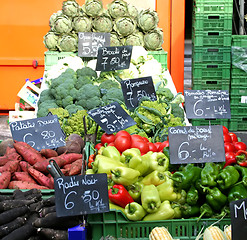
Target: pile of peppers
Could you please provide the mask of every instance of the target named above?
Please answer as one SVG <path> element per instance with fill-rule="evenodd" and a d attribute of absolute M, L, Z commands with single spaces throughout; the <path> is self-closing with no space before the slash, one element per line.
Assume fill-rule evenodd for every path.
<path fill-rule="evenodd" d="M 169 149 L 164 147 L 163 152 L 154 152 L 150 151 L 145 154 L 141 154 L 140 150 L 136 148 L 131 148 L 124 151 L 120 154 L 118 150 L 113 146 L 107 146 L 99 150 L 98 154 L 94 154 L 94 160 L 91 161 L 92 168 L 87 170 L 86 174 L 106 173 L 108 177 L 108 190 L 110 205 L 110 209 L 114 209 L 121 210 L 124 215 L 131 221 L 153 221 L 183 218 L 220 218 L 224 216 L 229 217 L 230 215 L 229 203 L 240 199 L 247 198 L 247 167 L 238 164 L 225 166 L 225 163 L 219 163 L 209 162 L 201 164 L 187 164 L 174 166 L 169 163 Z"/>

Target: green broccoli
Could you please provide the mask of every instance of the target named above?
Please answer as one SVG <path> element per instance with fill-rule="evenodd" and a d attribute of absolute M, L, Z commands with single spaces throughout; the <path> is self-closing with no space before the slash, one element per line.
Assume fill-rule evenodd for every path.
<path fill-rule="evenodd" d="M 180 118 L 183 123 L 184 119 L 184 112 L 183 108 L 178 105 L 179 104 L 174 103 L 170 103 L 171 110 L 171 114 L 175 115 L 173 116 L 176 117 Z"/>
<path fill-rule="evenodd" d="M 101 89 L 105 89 L 107 90 L 113 88 L 120 88 L 120 83 L 117 82 L 113 80 L 109 79 L 105 80 L 104 82 L 100 83 L 99 88 Z"/>
<path fill-rule="evenodd" d="M 93 83 L 92 79 L 88 76 L 79 76 L 76 81 L 75 86 L 75 88 L 79 90 L 83 85 L 89 84 L 93 84 Z"/>
<path fill-rule="evenodd" d="M 103 96 L 102 99 L 105 105 L 109 104 L 113 102 L 117 101 L 121 102 L 119 103 L 124 102 L 124 99 L 123 94 L 121 89 L 117 88 L 112 88 L 108 90 L 107 91 Z"/>
<path fill-rule="evenodd" d="M 73 97 L 72 97 L 68 95 L 69 96 L 67 96 L 63 99 L 62 100 L 62 105 L 65 109 L 68 105 L 72 105 L 73 103 L 73 99 L 74 101 Z"/>
<path fill-rule="evenodd" d="M 92 69 L 93 68 L 87 67 L 83 67 L 85 68 L 77 69 L 76 72 L 78 78 L 81 77 L 87 76 L 88 77 L 92 80 L 97 79 L 97 72 Z"/>
<path fill-rule="evenodd" d="M 178 93 L 175 97 L 171 102 L 172 103 L 174 103 L 179 104 L 184 103 L 184 95 L 183 97 L 182 93 Z"/>
<path fill-rule="evenodd" d="M 72 105 L 68 105 L 64 108 L 69 112 L 69 115 L 71 115 L 75 113 L 80 110 L 84 110 L 82 106 L 74 104 L 70 104 Z"/>
<path fill-rule="evenodd" d="M 41 102 L 38 107 L 37 116 L 38 117 L 43 117 L 47 116 L 48 112 L 49 114 L 49 109 L 52 108 L 58 108 L 58 106 L 54 100 L 46 100 L 48 101 Z"/>
<path fill-rule="evenodd" d="M 50 108 L 48 109 L 50 113 L 51 112 L 53 115 L 57 115 L 59 122 L 61 126 L 61 128 L 64 124 L 64 123 L 69 116 L 69 112 L 65 109 L 60 107 L 58 108 Z"/>
<path fill-rule="evenodd" d="M 174 99 L 174 95 L 173 94 L 169 88 L 159 87 L 157 91 L 156 90 L 156 95 L 159 101 L 162 102 L 169 102 L 173 100 Z"/>
<path fill-rule="evenodd" d="M 48 100 L 48 101 L 50 100 L 54 100 L 54 98 L 51 94 L 51 93 L 50 89 L 46 89 L 44 90 L 43 90 L 40 94 L 38 102 L 38 106 L 43 102 L 44 102 Z"/>

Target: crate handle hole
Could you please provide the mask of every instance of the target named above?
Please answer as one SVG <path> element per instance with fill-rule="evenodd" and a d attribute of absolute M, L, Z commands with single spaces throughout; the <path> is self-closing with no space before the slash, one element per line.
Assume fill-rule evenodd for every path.
<path fill-rule="evenodd" d="M 212 16 L 208 16 L 208 19 L 220 19 L 220 16 L 219 15 L 215 16 L 216 15 Z"/>
<path fill-rule="evenodd" d="M 218 68 L 218 65 L 207 65 L 207 68 Z"/>
<path fill-rule="evenodd" d="M 207 52 L 219 52 L 219 49 L 207 49 Z"/>
<path fill-rule="evenodd" d="M 208 36 L 219 36 L 220 35 L 219 32 L 208 32 Z"/>

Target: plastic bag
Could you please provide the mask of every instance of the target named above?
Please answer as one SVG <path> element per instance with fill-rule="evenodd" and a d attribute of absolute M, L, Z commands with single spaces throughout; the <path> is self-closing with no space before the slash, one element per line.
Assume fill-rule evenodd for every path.
<path fill-rule="evenodd" d="M 232 65 L 233 65 L 238 68 L 246 72 L 247 74 L 247 48 L 239 47 L 234 46 L 233 48 L 232 46 Z"/>

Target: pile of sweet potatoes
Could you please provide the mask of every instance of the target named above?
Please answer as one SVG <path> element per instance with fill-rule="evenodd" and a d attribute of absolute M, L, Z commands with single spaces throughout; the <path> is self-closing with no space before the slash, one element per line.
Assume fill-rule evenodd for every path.
<path fill-rule="evenodd" d="M 78 216 L 66 217 L 56 217 L 55 196 L 52 196 L 46 199 L 42 198 L 41 190 L 37 189 L 33 189 L 25 191 L 17 189 L 13 191 L 12 195 L 0 195 L 0 239 L 5 240 L 40 240 L 45 239 L 68 240 L 68 229 L 76 226 L 82 223 L 82 219 Z"/>
<path fill-rule="evenodd" d="M 52 176 L 48 172 L 47 168 L 50 159 L 54 159 L 58 165 L 65 176 L 69 176 L 76 175 L 80 174 L 82 166 L 82 154 L 80 153 L 70 152 L 66 151 L 59 155 L 58 151 L 51 149 L 43 149 L 39 151 L 33 148 L 28 144 L 24 142 L 15 141 L 12 147 L 7 147 L 6 151 L 4 155 L 0 157 L 0 189 L 34 189 L 32 188 L 41 189 L 54 189 L 54 180 Z"/>

